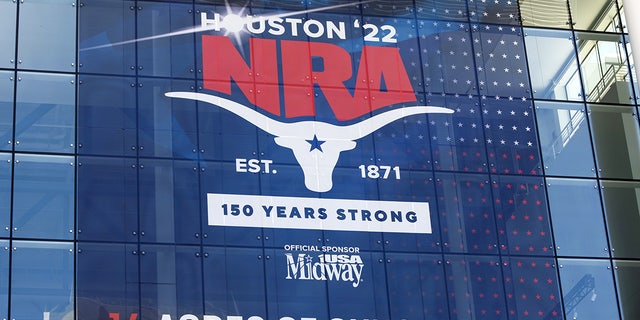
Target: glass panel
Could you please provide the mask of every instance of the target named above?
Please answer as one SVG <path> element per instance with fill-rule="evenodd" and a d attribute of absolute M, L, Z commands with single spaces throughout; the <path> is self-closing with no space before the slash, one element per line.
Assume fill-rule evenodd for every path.
<path fill-rule="evenodd" d="M 605 210 L 612 250 L 612 255 L 617 258 L 640 258 L 640 247 L 636 244 L 640 243 L 640 216 L 640 182 L 606 181 L 602 181 L 602 194 L 604 201 Z"/>
<path fill-rule="evenodd" d="M 140 161 L 139 182 L 140 229 L 141 241 L 148 242 L 185 243 L 200 244 L 200 202 L 197 163 L 186 161 L 178 161 L 145 159 Z"/>
<path fill-rule="evenodd" d="M 467 4 L 465 0 L 416 0 L 417 14 L 418 18 L 451 20 L 466 21 L 468 20 Z"/>
<path fill-rule="evenodd" d="M 640 89 L 636 70 L 635 66 L 634 59 L 632 52 L 632 48 L 629 37 L 628 35 L 624 35 L 626 49 L 630 67 L 630 73 L 632 81 L 632 85 L 634 89 L 635 97 L 635 103 L 640 102 Z"/>
<path fill-rule="evenodd" d="M 482 104 L 486 146 L 489 152 L 489 169 L 491 173 L 522 175 L 542 175 L 541 164 L 541 157 L 539 153 L 538 140 L 536 133 L 536 126 L 532 103 L 527 99 L 501 99 L 492 101 L 483 100 Z"/>
<path fill-rule="evenodd" d="M 266 282 L 266 294 L 269 298 L 267 302 L 268 315 L 264 319 L 279 319 L 285 316 L 297 319 L 308 317 L 314 317 L 318 319 L 330 319 L 327 292 L 328 281 L 312 278 L 312 275 L 303 270 L 308 270 L 305 264 L 319 262 L 318 258 L 314 253 L 295 251 L 287 251 L 280 249 L 274 250 L 265 250 L 265 257 L 269 259 L 265 260 Z M 253 257 L 249 262 L 255 261 Z"/>
<path fill-rule="evenodd" d="M 13 141 L 14 103 L 14 72 L 0 71 L 0 150 L 11 150 Z"/>
<path fill-rule="evenodd" d="M 16 92 L 16 120 L 15 147 L 16 151 L 38 151 L 68 153 L 73 153 L 75 149 L 75 75 L 34 73 L 18 72 L 18 80 Z"/>
<path fill-rule="evenodd" d="M 442 249 L 440 235 L 439 220 L 439 216 L 437 208 L 437 200 L 434 181 L 430 172 L 418 171 L 410 171 L 402 174 L 404 181 L 400 180 L 395 183 L 385 187 L 380 186 L 380 200 L 397 201 L 425 202 L 429 204 L 429 212 L 432 232 L 428 234 L 384 233 L 383 237 L 385 250 L 407 252 L 440 252 Z"/>
<path fill-rule="evenodd" d="M 429 164 L 431 160 L 428 143 L 429 139 L 428 134 L 428 123 L 427 118 L 423 115 L 404 117 L 401 121 L 395 121 L 379 129 L 372 135 L 375 152 L 371 152 L 364 147 L 360 154 L 350 155 L 351 151 L 345 152 L 340 154 L 340 158 L 345 157 L 353 157 L 352 161 L 354 161 L 353 167 L 357 167 L 363 163 L 368 164 L 372 162 L 369 159 L 375 155 L 377 164 L 383 166 L 385 165 L 394 167 L 398 166 L 403 172 L 413 169 L 423 168 Z M 389 180 L 385 179 L 377 182 L 382 183 L 395 182 L 390 176 Z M 339 161 L 338 166 L 343 165 L 342 161 Z M 424 100 L 420 103 L 424 106 Z M 358 147 L 360 147 L 360 141 L 358 141 Z"/>
<path fill-rule="evenodd" d="M 636 261 L 614 261 L 616 281 L 617 284 L 619 301 L 623 320 L 640 319 L 640 307 L 638 304 L 638 289 L 640 286 L 640 262 Z"/>
<path fill-rule="evenodd" d="M 421 48 L 420 53 L 422 68 L 424 75 L 425 92 L 442 92 L 465 95 L 476 93 L 477 84 L 473 51 L 473 39 L 467 24 L 446 23 L 441 21 L 433 21 L 423 20 L 418 22 L 419 42 Z M 414 65 L 408 70 L 416 69 Z"/>
<path fill-rule="evenodd" d="M 386 264 L 387 272 L 387 280 L 391 319 L 447 319 L 447 291 L 445 285 L 444 264 L 440 255 L 391 254 L 386 255 L 390 262 Z"/>
<path fill-rule="evenodd" d="M 392 2 L 388 2 L 368 3 L 363 4 L 362 9 L 364 15 L 378 15 L 398 17 L 407 17 L 405 16 L 414 17 L 413 2 L 412 0 L 396 0 Z"/>
<path fill-rule="evenodd" d="M 583 100 L 580 77 L 578 72 L 576 54 L 575 52 L 572 33 L 568 31 L 533 29 L 525 29 L 525 37 L 530 76 L 534 92 L 534 97 L 544 99 L 580 101 Z"/>
<path fill-rule="evenodd" d="M 450 115 L 428 114 L 429 128 L 428 134 L 433 154 L 433 166 L 435 170 L 444 171 L 487 172 L 487 156 L 486 149 L 482 143 L 484 139 L 481 110 L 478 106 L 477 96 L 460 96 L 456 95 L 443 97 L 428 96 L 427 105 L 443 106 L 457 111 Z M 429 162 L 422 168 L 429 169 Z"/>
<path fill-rule="evenodd" d="M 11 196 L 12 172 L 12 155 L 7 153 L 0 153 L 0 237 L 9 237 L 10 235 Z"/>
<path fill-rule="evenodd" d="M 358 2 L 351 3 L 347 6 L 335 8 L 329 8 L 336 4 L 344 4 L 339 1 L 331 0 L 313 0 L 311 1 L 307 1 L 307 9 L 319 8 L 323 8 L 323 12 L 334 12 L 341 13 L 339 12 L 347 13 L 351 13 L 360 14 L 361 10 L 361 6 Z M 203 2 L 207 0 L 197 0 L 194 2 Z M 235 1 L 242 2 L 237 0 Z"/>
<path fill-rule="evenodd" d="M 208 160 L 230 160 L 234 161 L 237 158 L 249 159 L 258 155 L 257 141 L 256 136 L 259 129 L 242 118 L 228 111 L 213 105 L 206 103 L 198 103 L 198 129 L 201 157 Z M 229 98 L 244 105 L 251 105 L 242 94 L 243 93 L 237 93 Z"/>
<path fill-rule="evenodd" d="M 9 319 L 8 310 L 9 284 L 9 266 L 10 244 L 8 240 L 0 240 L 0 319 Z"/>
<path fill-rule="evenodd" d="M 235 170 L 235 163 L 200 162 L 200 184 L 201 188 L 200 199 L 206 199 L 208 193 L 249 194 L 259 194 L 259 176 L 245 172 L 246 177 L 242 179 L 238 179 Z M 208 222 L 208 210 L 206 201 L 200 201 L 201 206 L 202 218 L 203 240 L 205 244 L 225 245 L 234 246 L 249 246 L 253 247 L 262 245 L 262 228 L 224 227 L 210 226 Z M 294 230 L 286 230 L 288 233 Z"/>
<path fill-rule="evenodd" d="M 562 320 L 563 316 L 560 295 L 559 281 L 555 264 L 553 258 L 538 258 L 512 257 L 503 260 L 503 267 L 505 290 L 507 294 L 507 302 L 510 318 L 517 319 L 537 318 L 540 319 L 553 319 Z"/>
<path fill-rule="evenodd" d="M 106 319 L 107 313 L 115 313 L 120 315 L 120 319 L 131 319 L 130 314 L 139 314 L 138 256 L 133 253 L 137 251 L 137 245 L 125 244 L 113 244 L 83 243 L 78 243 L 77 266 L 76 272 L 77 282 L 76 294 L 77 298 L 77 319 Z"/>
<path fill-rule="evenodd" d="M 172 319 L 177 319 L 185 314 L 196 315 L 198 320 L 202 315 L 202 294 L 201 287 L 203 282 L 202 275 L 202 267 L 200 247 L 161 246 L 155 245 L 141 245 L 140 252 L 140 265 L 141 319 L 157 319 L 164 318 L 164 314 L 170 314 Z"/>
<path fill-rule="evenodd" d="M 17 2 L 10 0 L 0 0 L 0 29 L 4 31 L 0 35 L 0 68 L 11 68 L 15 67 L 15 49 L 17 20 Z"/>
<path fill-rule="evenodd" d="M 159 76 L 187 78 L 195 75 L 194 57 L 193 53 L 195 49 L 194 32 L 181 35 L 176 35 L 139 42 L 137 46 L 139 75 Z M 137 38 L 145 38 L 164 35 L 189 28 L 193 28 L 194 18 L 191 4 L 159 3 L 138 1 Z"/>
<path fill-rule="evenodd" d="M 267 8 L 271 9 L 276 8 L 283 10 L 305 10 L 305 1 L 290 1 L 282 2 L 274 0 L 252 0 L 252 6 L 256 7 Z M 246 4 L 246 2 L 242 2 L 237 0 L 234 0 L 232 3 L 234 2 L 239 5 Z M 196 0 L 199 1 L 205 1 L 203 0 Z"/>
<path fill-rule="evenodd" d="M 579 53 L 579 58 L 587 100 L 590 102 L 613 103 L 628 104 L 633 103 L 632 96 L 631 81 L 626 53 L 621 35 L 596 34 L 590 33 L 582 32 L 577 34 Z"/>
<path fill-rule="evenodd" d="M 619 16 L 617 14 L 617 10 L 616 1 L 612 0 L 592 0 L 588 1 L 574 0 L 569 0 L 572 19 L 575 29 L 596 31 L 613 32 L 621 32 Z"/>
<path fill-rule="evenodd" d="M 477 2 L 469 1 L 469 15 L 472 21 L 477 21 L 483 23 L 507 24 L 518 25 L 520 20 L 519 18 L 518 5 L 521 1 L 506 1 L 502 2 L 488 1 L 478 1 Z"/>
<path fill-rule="evenodd" d="M 445 268 L 449 301 L 449 319 L 508 319 L 507 307 L 505 303 L 505 292 L 499 258 L 497 257 L 473 256 L 445 255 Z"/>
<path fill-rule="evenodd" d="M 536 115 L 546 175 L 554 175 L 588 177 L 596 177 L 593 152 L 590 139 L 588 122 L 583 104 L 576 104 L 539 101 L 535 103 L 536 109 Z"/>
<path fill-rule="evenodd" d="M 153 157 L 168 157 L 188 159 L 193 159 L 197 157 L 197 111 L 195 101 L 184 99 L 169 98 L 165 96 L 165 92 L 178 91 L 194 91 L 196 82 L 186 81 L 143 78 L 139 80 L 140 86 L 138 90 L 138 113 L 139 155 Z"/>
<path fill-rule="evenodd" d="M 77 199 L 78 239 L 82 240 L 133 241 L 138 241 L 137 233 L 138 229 L 137 177 L 136 164 L 135 159 L 87 157 L 78 157 Z"/>
<path fill-rule="evenodd" d="M 617 306 L 616 295 L 610 263 L 608 260 L 591 260 L 557 259 L 560 266 L 560 276 L 562 287 L 565 312 L 567 319 L 582 319 L 587 320 L 616 319 L 620 318 Z"/>
<path fill-rule="evenodd" d="M 443 248 L 447 252 L 492 253 L 498 253 L 497 245 L 498 241 L 492 204 L 491 189 L 487 176 L 467 174 L 436 174 L 436 189 L 439 203 L 438 210 L 439 210 Z"/>
<path fill-rule="evenodd" d="M 74 318 L 74 243 L 14 241 L 11 263 L 11 319 L 55 319 Z"/>
<path fill-rule="evenodd" d="M 126 75 L 131 75 L 136 73 L 135 58 L 135 43 L 122 43 L 135 39 L 135 1 L 83 0 L 78 12 L 79 72 Z"/>
<path fill-rule="evenodd" d="M 591 128 L 596 154 L 596 158 L 599 172 L 601 177 L 617 179 L 640 179 L 640 146 L 640 129 L 638 125 L 638 120 L 633 107 L 603 106 L 590 105 L 588 108 L 590 116 Z"/>
<path fill-rule="evenodd" d="M 531 177 L 493 176 L 492 184 L 499 238 L 501 252 L 507 252 L 511 254 L 536 255 L 553 255 L 553 243 L 543 178 Z"/>
<path fill-rule="evenodd" d="M 75 72 L 76 50 L 76 7 L 74 2 L 54 0 L 30 0 L 20 2 L 18 37 L 18 64 L 19 68 L 62 71 Z"/>
<path fill-rule="evenodd" d="M 477 73 L 479 80 L 480 95 L 494 97 L 509 97 L 509 99 L 519 99 L 531 96 L 530 87 L 525 56 L 524 40 L 520 28 L 484 25 L 472 25 L 472 31 L 476 55 Z"/>
<path fill-rule="evenodd" d="M 522 24 L 526 26 L 560 28 L 569 28 L 569 15 L 566 1 L 550 0 L 531 0 L 527 1 L 519 1 L 522 18 Z"/>
<path fill-rule="evenodd" d="M 266 313 L 265 280 L 264 261 L 262 249 L 204 247 L 203 269 L 204 273 L 204 286 L 205 314 L 219 316 L 244 314 L 261 316 L 264 320 L 272 317 L 264 317 Z M 283 280 L 286 268 L 277 270 L 277 274 L 282 275 Z"/>
<path fill-rule="evenodd" d="M 136 155 L 136 120 L 136 82 L 134 78 L 94 76 L 80 76 L 78 90 L 78 153 L 83 154 L 106 155 Z"/>
<path fill-rule="evenodd" d="M 74 239 L 74 202 L 75 166 L 73 157 L 34 155 L 15 155 L 13 210 L 13 237 L 29 238 Z"/>
<path fill-rule="evenodd" d="M 327 280 L 330 315 L 329 319 L 348 319 L 357 315 L 365 319 L 384 319 L 388 317 L 389 311 L 387 284 L 382 281 L 385 277 L 385 260 L 382 253 L 359 252 L 361 253 L 344 255 L 338 254 L 322 254 L 325 264 L 325 277 L 331 277 L 328 268 L 335 266 L 347 270 L 340 279 Z M 320 259 L 320 255 L 312 255 L 315 263 Z M 392 260 L 386 260 L 388 265 L 395 262 Z M 354 272 L 350 276 L 348 272 Z"/>
<path fill-rule="evenodd" d="M 593 180 L 561 179 L 547 178 L 547 189 L 555 239 L 557 254 L 563 256 L 609 257 L 609 252 L 601 203 L 597 182 Z"/>
<path fill-rule="evenodd" d="M 381 233 L 373 232 L 338 231 L 329 231 L 325 230 L 323 233 L 324 239 L 324 245 L 329 246 L 336 246 L 340 247 L 345 246 L 349 246 L 356 247 L 363 251 L 381 251 L 382 237 Z M 308 241 L 313 241 L 313 237 L 307 237 Z M 312 236 L 313 232 L 308 234 Z"/>

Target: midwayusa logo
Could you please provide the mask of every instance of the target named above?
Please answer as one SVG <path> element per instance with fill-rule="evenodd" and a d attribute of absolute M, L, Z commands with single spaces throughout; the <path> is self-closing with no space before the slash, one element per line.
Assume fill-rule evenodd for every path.
<path fill-rule="evenodd" d="M 203 88 L 220 94 L 185 92 L 168 92 L 165 96 L 201 101 L 224 109 L 231 112 L 273 136 L 276 144 L 292 150 L 294 156 L 303 171 L 305 186 L 313 192 L 327 192 L 333 188 L 332 175 L 341 153 L 355 148 L 358 140 L 390 123 L 408 116 L 432 113 L 453 113 L 452 109 L 430 106 L 415 106 L 391 109 L 380 113 L 376 110 L 399 104 L 416 103 L 417 99 L 398 48 L 394 46 L 363 46 L 355 78 L 355 88 L 349 88 L 346 83 L 353 80 L 352 54 L 341 47 L 332 43 L 254 38 L 249 39 L 249 55 L 246 60 L 229 37 L 218 35 L 202 35 Z M 203 29 L 218 30 L 227 23 L 227 31 L 244 29 L 251 33 L 262 32 L 277 36 L 281 35 L 296 36 L 300 27 L 307 33 L 324 28 L 320 22 L 299 24 L 298 19 L 274 17 L 268 18 L 243 18 L 230 14 L 222 20 L 217 13 L 215 19 L 207 20 L 206 15 L 202 16 Z M 374 116 L 349 125 L 339 125 L 318 121 L 304 120 L 296 122 L 285 122 L 277 120 L 265 114 L 292 119 L 317 116 L 313 92 L 316 87 L 320 89 L 333 114 L 338 122 L 348 122 L 374 112 Z M 325 30 L 333 30 L 331 36 L 345 40 L 345 27 L 351 24 L 328 21 Z M 244 105 L 226 98 L 232 95 L 232 82 L 253 106 Z M 322 61 L 322 68 L 314 67 L 314 62 Z M 318 38 L 325 34 L 314 33 L 312 38 Z M 268 32 L 264 25 L 274 28 Z M 254 106 L 266 113 L 255 111 Z M 374 41 L 365 37 L 364 41 Z"/>
<path fill-rule="evenodd" d="M 320 254 L 315 257 L 307 253 L 299 253 L 295 257 L 293 253 L 285 253 L 287 264 L 287 280 L 304 280 L 327 281 L 350 282 L 354 288 L 359 286 L 362 279 L 362 274 L 364 266 L 362 259 L 359 255 L 332 254 Z"/>

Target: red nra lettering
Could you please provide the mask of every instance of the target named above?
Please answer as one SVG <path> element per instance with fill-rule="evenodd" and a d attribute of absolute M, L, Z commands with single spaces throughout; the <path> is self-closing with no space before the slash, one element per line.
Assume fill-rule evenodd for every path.
<path fill-rule="evenodd" d="M 282 83 L 284 90 L 284 115 L 288 118 L 316 115 L 313 94 L 314 83 L 321 89 L 338 121 L 346 121 L 354 119 L 373 111 L 393 104 L 417 101 L 398 49 L 393 47 L 364 46 L 357 71 L 355 88 L 353 95 L 344 83 L 353 77 L 351 56 L 345 49 L 330 43 L 283 40 L 279 42 L 281 54 L 280 64 L 278 60 L 276 40 L 251 38 L 250 43 L 248 64 L 228 37 L 204 35 L 202 39 L 204 79 L 204 88 L 231 95 L 231 80 L 235 81 L 236 85 L 252 104 L 276 116 L 280 116 L 279 70 L 277 66 L 281 65 Z M 312 71 L 312 58 L 320 58 L 323 62 L 323 71 Z"/>

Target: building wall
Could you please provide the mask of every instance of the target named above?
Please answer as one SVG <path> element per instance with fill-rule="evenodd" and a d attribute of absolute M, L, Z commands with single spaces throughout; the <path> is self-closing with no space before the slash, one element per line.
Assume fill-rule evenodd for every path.
<path fill-rule="evenodd" d="M 0 0 L 0 319 L 182 319 L 639 319 L 640 251 L 640 135 L 637 88 L 621 3 L 614 0 L 376 1 L 347 4 L 342 1 L 228 1 Z M 404 116 L 374 129 L 369 119 L 422 105 L 444 108 Z M 315 185 L 304 170 L 318 171 L 331 167 L 328 155 L 339 142 L 356 144 L 341 151 L 335 167 Z M 232 14 L 272 17 L 263 32 L 258 23 L 233 33 Z M 195 92 L 224 99 L 213 103 L 172 96 L 168 92 Z M 344 268 L 334 280 L 313 268 Z M 342 23 L 346 34 L 329 36 L 329 25 Z M 293 151 L 321 158 L 307 165 Z M 273 219 L 250 220 L 260 214 L 267 215 L 273 204 Z M 284 140 L 291 137 L 303 146 L 293 150 Z M 285 139 L 272 120 L 286 124 Z M 231 111 L 234 102 L 253 111 Z M 410 210 L 423 225 L 415 229 Z M 214 29 L 215 13 L 220 15 L 219 30 Z M 346 137 L 349 124 L 359 133 Z M 403 213 L 391 220 L 394 207 Z M 248 120 L 256 112 L 264 118 Z"/>

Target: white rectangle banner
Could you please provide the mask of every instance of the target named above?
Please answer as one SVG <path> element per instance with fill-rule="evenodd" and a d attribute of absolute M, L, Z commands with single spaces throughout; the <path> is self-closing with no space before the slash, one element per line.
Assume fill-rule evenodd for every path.
<path fill-rule="evenodd" d="M 426 234 L 432 233 L 429 207 L 428 203 L 416 202 L 381 201 L 290 197 L 222 194 L 208 194 L 208 225 L 215 226 L 254 227 L 275 228 L 350 231 L 410 233 Z"/>

